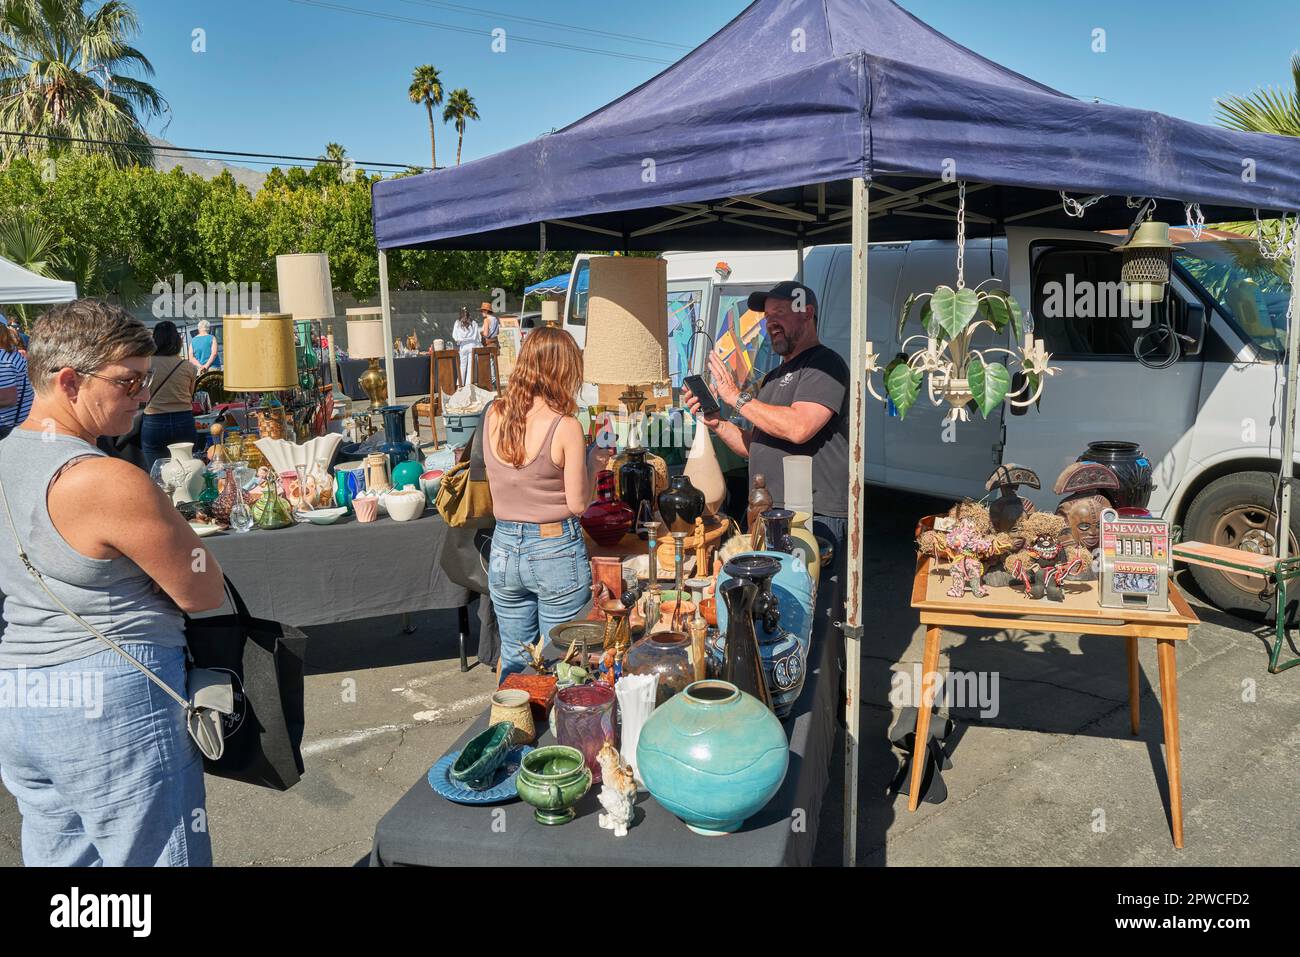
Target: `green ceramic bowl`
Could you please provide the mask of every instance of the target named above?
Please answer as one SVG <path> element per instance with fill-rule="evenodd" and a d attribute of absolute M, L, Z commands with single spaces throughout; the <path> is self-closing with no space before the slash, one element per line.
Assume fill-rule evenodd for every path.
<path fill-rule="evenodd" d="M 573 807 L 588 791 L 592 782 L 592 774 L 585 764 L 583 754 L 575 748 L 559 745 L 551 745 L 534 750 L 524 757 L 516 782 L 519 798 L 534 807 L 536 820 L 543 825 L 561 825 L 575 818 Z"/>
<path fill-rule="evenodd" d="M 491 726 L 468 742 L 448 773 L 452 780 L 472 790 L 484 790 L 492 786 L 494 775 L 504 761 L 510 749 L 514 726 L 507 720 Z"/>

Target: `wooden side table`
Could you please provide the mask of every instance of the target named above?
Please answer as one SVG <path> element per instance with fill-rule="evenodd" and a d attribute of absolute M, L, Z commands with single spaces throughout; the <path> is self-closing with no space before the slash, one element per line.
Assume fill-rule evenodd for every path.
<path fill-rule="evenodd" d="M 909 797 L 909 812 L 918 808 L 925 762 L 924 755 L 935 692 L 940 683 L 929 676 L 937 676 L 942 629 L 1010 629 L 1029 632 L 1113 635 L 1127 640 L 1131 732 L 1139 732 L 1139 678 L 1138 639 L 1155 639 L 1158 647 L 1160 698 L 1163 720 L 1173 842 L 1176 848 L 1183 848 L 1183 832 L 1177 677 L 1175 653 L 1176 643 L 1187 639 L 1189 626 L 1199 621 L 1172 580 L 1169 584 L 1170 612 L 1103 608 L 1097 602 L 1098 582 L 1065 582 L 1065 601 L 1032 600 L 1009 588 L 990 588 L 986 598 L 977 598 L 968 593 L 959 599 L 946 595 L 952 577 L 935 567 L 931 557 L 920 557 L 915 574 L 911 602 L 926 629 L 922 670 L 923 692 L 917 716 Z"/>

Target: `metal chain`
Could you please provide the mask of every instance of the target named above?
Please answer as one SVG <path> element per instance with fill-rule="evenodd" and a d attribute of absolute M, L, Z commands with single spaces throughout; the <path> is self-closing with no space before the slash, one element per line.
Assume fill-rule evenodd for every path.
<path fill-rule="evenodd" d="M 1104 195 L 1095 195 L 1084 201 L 1082 203 L 1068 196 L 1064 190 L 1058 190 L 1066 215 L 1072 218 L 1082 218 L 1087 209 L 1103 199 L 1108 198 Z"/>
<path fill-rule="evenodd" d="M 1289 252 L 1294 255 L 1296 246 L 1300 244 L 1300 212 L 1291 222 L 1289 240 L 1288 236 L 1288 213 L 1284 210 L 1279 221 L 1279 235 L 1276 244 L 1271 244 L 1265 237 L 1259 210 L 1254 209 L 1258 247 L 1262 256 L 1270 261 L 1276 261 Z"/>
<path fill-rule="evenodd" d="M 957 217 L 957 274 L 956 289 L 961 290 L 964 286 L 964 262 L 965 240 L 966 200 L 966 181 L 958 181 L 958 193 L 959 203 Z"/>
<path fill-rule="evenodd" d="M 1127 245 L 1133 238 L 1139 226 L 1153 214 L 1157 206 L 1156 200 L 1138 197 L 1136 202 L 1133 197 L 1126 197 L 1126 207 L 1138 209 L 1138 213 L 1130 227 L 1123 245 Z"/>
<path fill-rule="evenodd" d="M 1191 230 L 1192 241 L 1199 241 L 1204 229 L 1205 221 L 1203 212 L 1199 203 L 1186 203 L 1185 210 L 1187 226 Z"/>

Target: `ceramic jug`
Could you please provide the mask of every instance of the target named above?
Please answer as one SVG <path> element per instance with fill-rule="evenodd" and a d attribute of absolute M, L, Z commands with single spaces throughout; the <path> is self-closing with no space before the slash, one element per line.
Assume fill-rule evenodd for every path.
<path fill-rule="evenodd" d="M 182 442 L 172 444 L 167 447 L 171 456 L 169 462 L 162 467 L 167 471 L 167 476 L 174 488 L 172 495 L 173 502 L 177 504 L 195 501 L 204 489 L 204 477 L 205 463 L 193 455 L 193 443 Z"/>

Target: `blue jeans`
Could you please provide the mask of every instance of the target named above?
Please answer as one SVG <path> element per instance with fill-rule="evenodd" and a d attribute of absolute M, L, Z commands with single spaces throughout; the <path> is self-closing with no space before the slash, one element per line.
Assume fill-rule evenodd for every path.
<path fill-rule="evenodd" d="M 210 866 L 212 862 L 201 754 L 188 735 L 181 707 L 110 648 L 69 663 L 38 668 L 0 669 L 0 778 L 17 801 L 22 817 L 22 852 L 26 866 Z M 132 641 L 122 646 L 179 693 L 186 693 L 185 650 Z"/>
<path fill-rule="evenodd" d="M 184 412 L 145 414 L 141 426 L 141 444 L 144 457 L 144 469 L 149 472 L 156 460 L 170 456 L 167 445 L 184 442 L 197 444 L 198 439 L 193 411 Z"/>
<path fill-rule="evenodd" d="M 573 620 L 589 600 L 592 582 L 590 566 L 580 524 L 575 517 L 556 524 L 563 531 L 556 537 L 541 537 L 542 525 L 498 520 L 493 535 L 488 579 L 490 595 L 499 626 L 501 648 L 500 677 L 521 672 L 531 661 L 523 647 L 547 635 L 553 626 Z"/>

